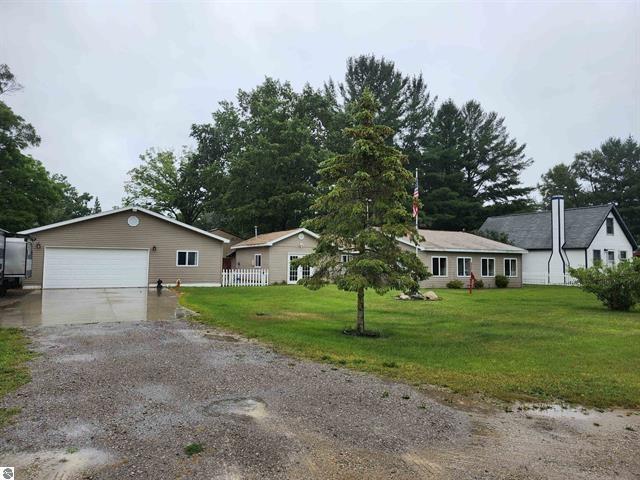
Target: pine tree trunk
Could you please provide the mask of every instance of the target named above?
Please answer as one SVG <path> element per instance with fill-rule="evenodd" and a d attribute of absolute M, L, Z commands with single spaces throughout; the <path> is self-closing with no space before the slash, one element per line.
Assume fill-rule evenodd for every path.
<path fill-rule="evenodd" d="M 357 322 L 356 329 L 357 333 L 361 335 L 364 334 L 365 328 L 364 303 L 364 288 L 359 288 L 357 292 Z"/>

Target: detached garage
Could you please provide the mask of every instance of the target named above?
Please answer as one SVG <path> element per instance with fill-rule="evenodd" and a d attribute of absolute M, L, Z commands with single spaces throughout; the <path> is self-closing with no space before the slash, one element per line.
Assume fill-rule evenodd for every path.
<path fill-rule="evenodd" d="M 33 238 L 33 273 L 31 278 L 25 281 L 25 288 L 116 288 L 154 286 L 159 278 L 166 285 L 175 284 L 179 279 L 182 285 L 220 286 L 223 251 L 223 244 L 229 240 L 140 207 L 126 207 L 118 209 L 24 231 Z"/>

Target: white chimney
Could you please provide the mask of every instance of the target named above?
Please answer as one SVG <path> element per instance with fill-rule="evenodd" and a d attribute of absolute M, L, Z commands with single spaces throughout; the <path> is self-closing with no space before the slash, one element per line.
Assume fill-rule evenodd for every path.
<path fill-rule="evenodd" d="M 552 283 L 564 282 L 564 275 L 568 273 L 569 264 L 567 256 L 564 250 L 565 240 L 565 218 L 564 197 L 561 195 L 552 196 L 551 202 L 552 232 L 552 251 L 548 266 L 549 268 L 549 281 Z"/>

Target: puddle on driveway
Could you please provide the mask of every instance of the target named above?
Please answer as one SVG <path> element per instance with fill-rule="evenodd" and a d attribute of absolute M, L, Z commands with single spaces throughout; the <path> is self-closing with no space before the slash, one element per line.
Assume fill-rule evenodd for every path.
<path fill-rule="evenodd" d="M 266 405 L 262 400 L 251 398 L 230 398 L 212 402 L 207 406 L 205 408 L 205 412 L 211 414 L 226 414 L 250 417 L 256 419 L 263 419 L 267 414 L 266 409 Z"/>
<path fill-rule="evenodd" d="M 17 479 L 21 478 L 35 480 L 64 480 L 74 478 L 88 468 L 106 465 L 113 462 L 113 456 L 106 452 L 96 449 L 88 448 L 72 453 L 68 453 L 64 450 L 51 450 L 32 453 L 22 453 L 1 458 L 1 464 L 15 466 L 15 475 Z"/>
<path fill-rule="evenodd" d="M 11 303 L 0 307 L 0 327 L 26 327 L 114 322 L 134 322 L 160 320 L 168 320 L 176 318 L 177 296 L 169 290 L 162 290 L 159 294 L 155 289 L 135 288 L 120 288 L 116 289 L 71 289 L 35 290 Z"/>

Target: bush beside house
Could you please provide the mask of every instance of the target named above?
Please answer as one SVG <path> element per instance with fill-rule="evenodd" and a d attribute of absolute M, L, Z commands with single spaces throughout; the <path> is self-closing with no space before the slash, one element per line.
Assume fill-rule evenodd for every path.
<path fill-rule="evenodd" d="M 618 310 L 627 311 L 640 301 L 640 257 L 635 257 L 631 260 L 621 262 L 613 266 L 606 266 L 599 262 L 589 268 L 579 268 L 570 270 L 571 275 L 578 280 L 580 287 L 585 291 L 595 294 L 600 301 L 611 310 Z"/>

